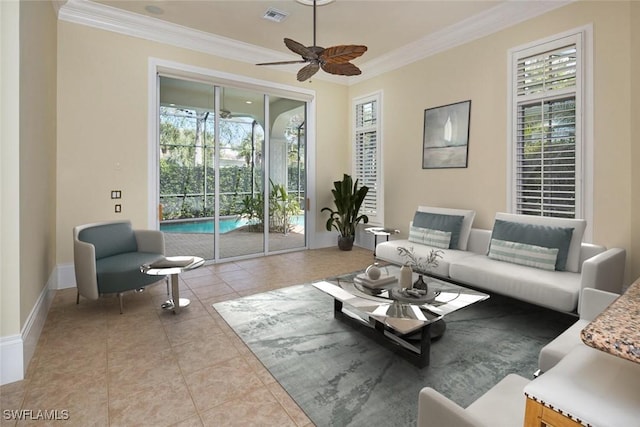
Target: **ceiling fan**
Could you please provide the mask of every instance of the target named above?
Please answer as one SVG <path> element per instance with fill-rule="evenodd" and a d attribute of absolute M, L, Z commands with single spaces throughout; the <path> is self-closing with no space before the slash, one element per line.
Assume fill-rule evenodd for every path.
<path fill-rule="evenodd" d="M 292 51 L 302 57 L 302 60 L 261 63 L 255 65 L 278 65 L 302 63 L 309 63 L 297 72 L 297 80 L 302 82 L 307 80 L 317 73 L 321 67 L 326 73 L 349 76 L 360 75 L 362 71 L 349 61 L 362 55 L 367 51 L 367 47 L 362 45 L 339 45 L 327 48 L 323 48 L 316 45 L 316 0 L 313 0 L 313 46 L 306 47 L 300 43 L 288 38 L 284 38 L 285 45 Z"/>

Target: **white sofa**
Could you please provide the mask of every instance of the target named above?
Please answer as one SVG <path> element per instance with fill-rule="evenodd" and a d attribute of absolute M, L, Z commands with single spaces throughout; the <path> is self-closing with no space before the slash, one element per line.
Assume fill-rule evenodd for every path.
<path fill-rule="evenodd" d="M 547 372 L 528 383 L 523 389 L 527 398 L 540 403 L 543 407 L 585 426 L 612 427 L 640 427 L 640 364 L 589 347 L 585 344 L 574 348 L 559 362 Z M 527 419 L 535 419 L 534 413 L 526 415 Z M 558 423 L 553 425 L 571 425 Z"/>
<path fill-rule="evenodd" d="M 539 354 L 538 370 L 536 376 L 549 370 L 553 367 L 572 350 L 576 347 L 585 345 L 582 340 L 580 335 L 582 330 L 598 315 L 606 309 L 614 300 L 621 295 L 617 294 L 590 288 L 586 288 L 582 290 L 579 309 L 580 317 L 576 322 L 557 337 L 542 348 Z"/>
<path fill-rule="evenodd" d="M 524 389 L 530 381 L 516 374 L 510 374 L 465 409 L 430 387 L 424 387 L 419 394 L 417 427 L 514 427 L 523 425 L 526 399 L 524 393 Z"/>
<path fill-rule="evenodd" d="M 418 212 L 457 216 L 463 217 L 459 238 L 454 248 L 441 249 L 442 256 L 437 267 L 431 269 L 431 274 L 462 284 L 505 295 L 531 303 L 564 312 L 577 312 L 579 299 L 582 290 L 587 287 L 615 293 L 621 293 L 623 283 L 626 253 L 624 249 L 616 248 L 607 249 L 603 246 L 581 242 L 586 222 L 577 220 L 527 216 L 501 213 L 496 214 L 496 220 L 539 226 L 574 228 L 567 254 L 565 271 L 549 270 L 493 259 L 488 256 L 492 237 L 492 230 L 478 229 L 471 227 L 475 215 L 474 211 L 420 206 Z M 401 265 L 407 260 L 398 253 L 398 247 L 412 248 L 418 257 L 427 257 L 431 250 L 438 248 L 406 239 L 400 239 L 379 243 L 376 247 L 376 256 L 382 260 Z"/>

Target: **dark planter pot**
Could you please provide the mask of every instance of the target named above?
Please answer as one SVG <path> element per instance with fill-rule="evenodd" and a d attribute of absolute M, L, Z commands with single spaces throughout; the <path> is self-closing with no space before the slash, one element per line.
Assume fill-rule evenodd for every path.
<path fill-rule="evenodd" d="M 351 251 L 353 246 L 354 238 L 353 236 L 338 236 L 338 246 L 340 250 L 347 251 Z"/>

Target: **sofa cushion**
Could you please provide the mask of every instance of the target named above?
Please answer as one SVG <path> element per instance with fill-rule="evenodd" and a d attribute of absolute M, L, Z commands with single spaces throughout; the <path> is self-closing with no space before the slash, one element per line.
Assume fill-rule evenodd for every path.
<path fill-rule="evenodd" d="M 427 228 L 410 226 L 409 241 L 426 245 L 442 249 L 448 249 L 450 246 L 452 238 L 452 232 L 448 231 L 444 231 Z"/>
<path fill-rule="evenodd" d="M 566 271 L 548 271 L 521 265 L 494 260 L 485 255 L 474 255 L 469 257 L 465 257 L 449 263 L 449 273 L 451 278 L 459 282 L 483 289 L 495 292 L 528 302 L 561 311 L 571 312 L 576 309 L 581 286 L 581 279 L 580 274 Z"/>
<path fill-rule="evenodd" d="M 449 245 L 447 248 L 458 249 L 461 228 L 464 217 L 460 215 L 449 215 L 417 211 L 412 222 L 411 229 L 420 229 L 435 230 L 452 233 L 451 234 Z M 408 240 L 412 240 L 410 235 Z"/>
<path fill-rule="evenodd" d="M 538 367 L 541 372 L 546 372 L 553 367 L 572 350 L 576 347 L 581 345 L 585 345 L 580 338 L 580 333 L 591 321 L 580 319 L 561 334 L 542 348 L 539 354 Z"/>
<path fill-rule="evenodd" d="M 467 250 L 467 244 L 473 221 L 475 217 L 475 211 L 471 210 L 456 209 L 424 206 L 418 206 L 418 211 L 444 215 L 463 216 L 463 219 L 457 244 L 457 247 L 453 246 L 452 249 Z"/>
<path fill-rule="evenodd" d="M 558 218 L 502 213 L 496 213 L 495 219 L 512 222 L 541 225 L 553 227 L 568 228 L 573 228 L 571 239 L 569 245 L 565 270 L 572 272 L 579 272 L 581 268 L 580 261 L 580 257 L 581 243 L 586 225 L 586 221 L 581 219 L 576 219 Z"/>
<path fill-rule="evenodd" d="M 558 253 L 558 249 L 525 244 L 523 243 L 492 239 L 489 251 L 489 258 L 528 266 L 548 270 L 555 270 Z"/>
<path fill-rule="evenodd" d="M 564 271 L 566 266 L 568 252 L 573 230 L 573 228 L 554 227 L 536 224 L 529 224 L 495 219 L 492 235 L 492 245 L 494 239 L 497 240 L 513 242 L 545 248 L 553 248 L 557 249 L 555 265 L 556 270 Z"/>
<path fill-rule="evenodd" d="M 86 228 L 80 231 L 77 239 L 94 245 L 96 259 L 99 259 L 122 253 L 133 252 L 137 252 L 137 243 L 134 232 L 130 223 L 126 222 L 106 224 L 93 227 Z"/>
<path fill-rule="evenodd" d="M 550 408 L 557 408 L 562 414 L 575 420 L 580 420 L 580 424 L 592 426 L 638 426 L 640 418 L 640 406 L 638 398 L 640 394 L 640 368 L 637 363 L 606 353 L 584 345 L 580 345 L 571 350 L 555 367 L 529 383 L 524 390 L 526 395 Z"/>

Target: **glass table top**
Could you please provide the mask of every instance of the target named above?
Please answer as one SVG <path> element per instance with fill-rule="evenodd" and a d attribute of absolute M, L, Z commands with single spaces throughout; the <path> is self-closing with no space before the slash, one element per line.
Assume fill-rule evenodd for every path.
<path fill-rule="evenodd" d="M 348 274 L 312 284 L 315 287 L 354 309 L 384 323 L 388 326 L 403 333 L 407 333 L 441 319 L 446 315 L 480 301 L 488 299 L 489 295 L 484 293 L 428 276 L 423 276 L 423 280 L 428 284 L 429 291 L 427 295 L 415 299 L 408 295 L 401 292 L 398 280 L 383 286 L 373 289 L 362 284 L 356 278 L 357 274 Z M 392 265 L 381 268 L 383 277 L 392 276 L 399 279 L 401 269 L 397 266 Z M 418 274 L 413 273 L 413 281 L 418 280 Z"/>

